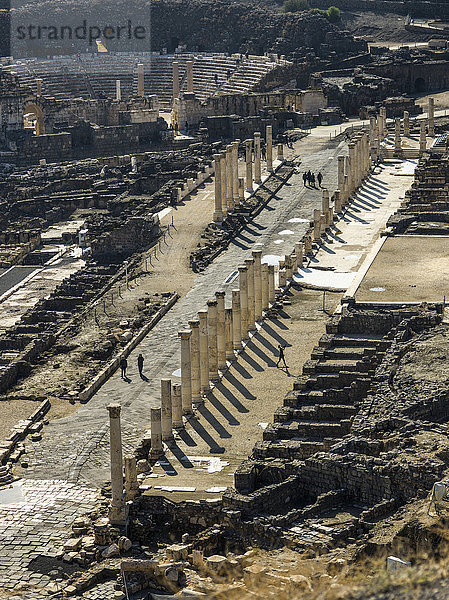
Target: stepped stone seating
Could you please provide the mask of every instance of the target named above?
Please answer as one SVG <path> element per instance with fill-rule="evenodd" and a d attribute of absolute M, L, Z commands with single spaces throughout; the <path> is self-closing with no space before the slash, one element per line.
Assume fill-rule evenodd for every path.
<path fill-rule="evenodd" d="M 140 62 L 144 65 L 145 79 L 145 94 L 150 95 L 157 95 L 161 103 L 171 103 L 173 82 L 173 61 L 177 61 L 179 65 L 180 91 L 186 91 L 187 86 L 186 75 L 186 61 L 193 61 L 193 80 L 195 93 L 199 100 L 204 101 L 214 95 L 245 93 L 253 89 L 266 74 L 281 64 L 273 59 L 265 56 L 251 56 L 247 58 L 241 55 L 207 54 L 202 53 L 194 54 L 162 55 L 151 53 L 136 54 L 128 53 L 81 55 L 80 57 L 64 56 L 43 60 L 35 58 L 17 61 L 4 68 L 16 73 L 22 83 L 28 86 L 35 92 L 36 88 L 35 80 L 39 78 L 43 80 L 43 94 L 57 99 L 78 97 L 89 98 L 98 98 L 101 94 L 114 99 L 116 92 L 116 80 L 120 79 L 122 97 L 126 98 L 137 95 L 137 66 Z"/>

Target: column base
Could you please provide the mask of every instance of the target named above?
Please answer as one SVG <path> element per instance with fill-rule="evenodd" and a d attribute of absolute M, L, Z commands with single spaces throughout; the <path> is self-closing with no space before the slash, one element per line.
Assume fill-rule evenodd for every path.
<path fill-rule="evenodd" d="M 125 525 L 128 514 L 128 507 L 123 500 L 119 505 L 111 505 L 109 508 L 108 516 L 111 524 L 120 525 Z"/>
<path fill-rule="evenodd" d="M 213 218 L 214 222 L 222 222 L 224 217 L 223 212 L 224 211 L 214 211 Z"/>
<path fill-rule="evenodd" d="M 164 453 L 163 449 L 150 449 L 149 456 L 149 458 L 154 460 L 155 459 L 159 458 L 159 457 L 164 455 Z"/>

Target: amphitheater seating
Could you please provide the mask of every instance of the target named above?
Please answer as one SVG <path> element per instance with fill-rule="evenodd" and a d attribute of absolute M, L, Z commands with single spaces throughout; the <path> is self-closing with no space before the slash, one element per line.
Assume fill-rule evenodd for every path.
<path fill-rule="evenodd" d="M 161 55 L 154 53 L 135 54 L 131 53 L 103 54 L 55 57 L 51 59 L 26 59 L 18 60 L 4 68 L 17 74 L 22 83 L 36 91 L 35 79 L 40 77 L 43 81 L 43 94 L 57 99 L 78 97 L 89 98 L 98 98 L 103 94 L 108 97 L 115 97 L 117 78 L 121 81 L 122 96 L 124 99 L 137 95 L 137 66 L 139 62 L 144 65 L 145 79 L 145 93 L 149 95 L 156 94 L 162 104 L 172 103 L 172 81 L 173 60 L 178 61 L 181 92 L 186 90 L 186 64 L 189 60 L 193 61 L 193 77 L 195 94 L 202 102 L 212 96 L 217 95 L 249 92 L 269 72 L 279 65 L 279 61 L 267 56 L 251 56 L 197 53 L 193 54 Z"/>

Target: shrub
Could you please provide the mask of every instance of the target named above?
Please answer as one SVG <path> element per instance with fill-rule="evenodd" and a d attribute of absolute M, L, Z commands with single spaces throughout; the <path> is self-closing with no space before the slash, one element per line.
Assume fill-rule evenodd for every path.
<path fill-rule="evenodd" d="M 336 23 L 341 21 L 341 14 L 340 9 L 334 6 L 330 6 L 332 7 L 329 7 L 326 13 L 326 16 L 330 23 Z"/>

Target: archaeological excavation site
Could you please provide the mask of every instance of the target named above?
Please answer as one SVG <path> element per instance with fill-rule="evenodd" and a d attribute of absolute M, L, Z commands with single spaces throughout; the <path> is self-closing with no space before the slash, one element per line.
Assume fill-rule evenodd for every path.
<path fill-rule="evenodd" d="M 0 0 L 0 600 L 448 600 L 449 586 L 449 3 L 439 0 L 321 0 L 143 0 L 139 2 L 52 0 Z"/>

